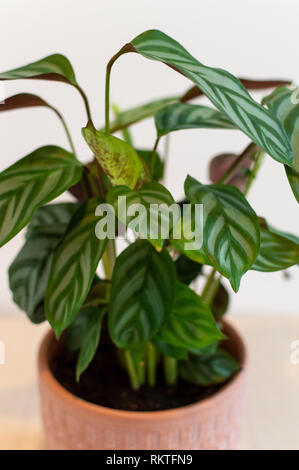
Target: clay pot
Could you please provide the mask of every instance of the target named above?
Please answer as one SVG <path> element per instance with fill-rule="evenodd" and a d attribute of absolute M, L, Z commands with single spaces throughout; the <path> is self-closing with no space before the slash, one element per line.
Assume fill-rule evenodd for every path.
<path fill-rule="evenodd" d="M 135 412 L 111 409 L 96 405 L 85 401 L 73 395 L 65 389 L 56 381 L 49 368 L 49 364 L 57 347 L 56 340 L 52 331 L 47 334 L 40 347 L 38 363 L 41 405 L 45 436 L 46 449 L 60 449 L 75 450 L 80 449 L 93 450 L 97 449 L 106 450 L 179 450 L 234 449 L 238 440 L 240 429 L 241 415 L 247 369 L 246 349 L 243 341 L 235 329 L 226 322 L 224 330 L 229 338 L 228 348 L 240 362 L 242 369 L 231 380 L 212 396 L 199 402 L 179 408 L 164 411 L 142 412 Z"/>

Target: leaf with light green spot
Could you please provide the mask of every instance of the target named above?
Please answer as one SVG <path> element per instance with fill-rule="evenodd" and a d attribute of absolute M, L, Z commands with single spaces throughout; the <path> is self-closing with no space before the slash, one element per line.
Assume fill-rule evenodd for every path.
<path fill-rule="evenodd" d="M 105 198 L 108 203 L 112 204 L 120 221 L 144 239 L 148 239 L 151 243 L 159 249 L 161 249 L 166 238 L 168 238 L 172 226 L 176 221 L 179 214 L 175 211 L 171 212 L 171 205 L 174 204 L 174 200 L 168 190 L 159 183 L 152 181 L 141 186 L 140 190 L 132 190 L 125 186 L 117 186 L 111 189 Z M 124 206 L 120 201 L 124 201 Z"/>
<path fill-rule="evenodd" d="M 260 241 L 258 218 L 242 193 L 237 189 L 228 185 L 203 185 L 188 175 L 185 184 L 185 193 L 188 199 L 194 204 L 203 204 L 203 243 L 202 248 L 211 265 L 215 267 L 218 271 L 229 279 L 234 290 L 238 290 L 242 275 L 252 266 L 258 254 Z"/>
<path fill-rule="evenodd" d="M 173 306 L 168 319 L 162 326 L 157 335 L 157 339 L 177 347 L 184 348 L 203 348 L 225 337 L 218 328 L 214 318 L 209 308 L 197 294 L 185 284 L 177 282 L 175 289 L 175 297 Z"/>
<path fill-rule="evenodd" d="M 299 238 L 293 235 L 277 230 L 270 226 L 264 221 L 260 228 L 261 242 L 258 256 L 254 264 L 251 269 L 263 272 L 272 272 L 286 269 L 299 263 Z"/>
<path fill-rule="evenodd" d="M 113 272 L 108 317 L 109 329 L 112 340 L 119 347 L 130 349 L 140 347 L 153 338 L 167 318 L 172 307 L 175 289 L 175 280 L 176 276 L 174 263 L 164 248 L 160 254 L 145 240 L 138 240 L 127 248 L 117 257 Z"/>
<path fill-rule="evenodd" d="M 82 133 L 87 143 L 110 180 L 113 185 L 125 185 L 132 189 L 138 187 L 148 179 L 147 170 L 142 160 L 131 146 L 124 141 L 115 137 L 96 130 L 90 121 L 87 126 L 82 129 Z"/>
<path fill-rule="evenodd" d="M 106 308 L 100 307 L 102 308 L 96 307 L 98 308 L 89 308 L 88 311 L 88 319 L 86 323 L 82 332 L 82 340 L 79 354 L 76 367 L 76 378 L 78 382 L 81 375 L 87 368 L 94 357 L 100 342 L 100 338 L 102 322 L 104 316 L 106 312 Z"/>
<path fill-rule="evenodd" d="M 76 159 L 74 155 L 59 147 L 53 146 L 47 146 L 38 149 L 29 155 L 20 160 L 0 174 L 0 223 L 1 227 L 0 242 L 0 247 L 12 238 L 28 223 L 35 212 L 39 207 L 49 202 L 57 197 L 77 182 L 81 178 L 82 168 L 82 164 Z"/>
<path fill-rule="evenodd" d="M 289 141 L 280 122 L 267 110 L 253 99 L 239 80 L 227 71 L 217 68 L 207 67 L 194 58 L 189 52 L 176 41 L 159 30 L 148 30 L 131 41 L 131 52 L 135 51 L 147 58 L 164 63 L 193 81 L 219 110 L 254 142 L 273 158 L 282 163 L 292 166 L 292 153 Z M 127 46 L 126 52 L 130 51 Z"/>
<path fill-rule="evenodd" d="M 57 248 L 54 253 L 45 299 L 45 309 L 47 318 L 59 338 L 63 330 L 68 327 L 82 307 L 90 288 L 95 275 L 98 264 L 104 252 L 108 239 L 101 240 L 96 237 L 95 230 L 99 217 L 95 216 L 96 207 L 100 204 L 101 200 L 95 198 L 89 200 L 81 205 L 80 209 L 76 212 L 71 221 L 64 238 Z"/>
<path fill-rule="evenodd" d="M 185 129 L 203 128 L 226 129 L 234 129 L 235 127 L 227 117 L 217 110 L 206 106 L 181 103 L 175 103 L 162 109 L 155 114 L 155 123 L 158 135 L 162 136 L 174 131 Z"/>

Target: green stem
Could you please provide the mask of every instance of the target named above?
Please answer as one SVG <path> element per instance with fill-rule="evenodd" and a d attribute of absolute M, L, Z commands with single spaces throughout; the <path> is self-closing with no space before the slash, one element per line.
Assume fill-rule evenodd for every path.
<path fill-rule="evenodd" d="M 148 385 L 152 387 L 155 386 L 156 382 L 156 353 L 155 348 L 153 344 L 149 342 L 146 346 L 146 359 L 147 373 L 147 377 Z"/>
<path fill-rule="evenodd" d="M 74 155 L 77 156 L 76 153 L 73 141 L 71 137 L 71 135 L 65 120 L 61 113 L 55 108 L 55 107 L 51 106 L 50 107 L 54 112 L 61 122 L 63 126 L 65 132 L 71 149 Z"/>
<path fill-rule="evenodd" d="M 257 149 L 257 145 L 254 143 L 250 143 L 240 155 L 236 158 L 234 162 L 222 176 L 217 182 L 217 184 L 223 184 L 227 183 L 227 182 L 235 171 L 240 167 L 242 163 L 249 155 L 253 154 L 256 149 Z"/>
<path fill-rule="evenodd" d="M 175 386 L 177 382 L 178 374 L 177 363 L 177 359 L 164 355 L 164 370 L 165 378 L 167 385 L 171 386 Z"/>
<path fill-rule="evenodd" d="M 165 138 L 164 156 L 163 163 L 164 164 L 163 171 L 163 181 L 164 185 L 166 184 L 167 176 L 168 161 L 169 157 L 170 138 L 170 134 L 167 134 Z"/>
<path fill-rule="evenodd" d="M 134 390 L 138 390 L 140 386 L 138 375 L 135 369 L 133 360 L 131 354 L 129 350 L 124 351 L 124 356 L 127 370 L 129 375 L 131 386 Z"/>
<path fill-rule="evenodd" d="M 110 82 L 111 70 L 114 63 L 121 55 L 127 52 L 130 52 L 135 51 L 133 47 L 129 44 L 127 44 L 122 48 L 121 48 L 119 52 L 112 57 L 108 63 L 106 69 L 105 90 L 105 133 L 109 135 L 110 129 L 110 121 L 109 117 L 110 113 Z"/>
<path fill-rule="evenodd" d="M 115 261 L 116 257 L 115 245 L 115 241 L 112 239 L 108 241 L 107 246 L 102 258 L 104 269 L 106 276 L 106 278 L 111 280 Z"/>
<path fill-rule="evenodd" d="M 153 149 L 152 154 L 151 160 L 150 167 L 151 176 L 153 177 L 156 161 L 157 156 L 157 152 L 156 151 L 161 137 L 159 136 L 157 136 Z"/>
<path fill-rule="evenodd" d="M 210 293 L 213 287 L 214 279 L 216 272 L 217 272 L 215 268 L 213 268 L 208 277 L 201 294 L 202 299 L 209 305 L 210 303 L 210 298 L 211 294 Z"/>
<path fill-rule="evenodd" d="M 254 181 L 261 166 L 265 156 L 265 153 L 261 150 L 259 150 L 253 168 L 250 174 L 246 188 L 244 192 L 245 197 L 248 193 Z"/>

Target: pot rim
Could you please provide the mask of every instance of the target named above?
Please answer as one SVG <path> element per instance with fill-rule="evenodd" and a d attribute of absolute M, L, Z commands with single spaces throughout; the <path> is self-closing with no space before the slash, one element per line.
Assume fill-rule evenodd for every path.
<path fill-rule="evenodd" d="M 44 337 L 40 345 L 38 355 L 38 365 L 39 377 L 42 382 L 56 394 L 60 395 L 60 398 L 66 401 L 71 402 L 82 409 L 87 413 L 91 413 L 96 414 L 102 417 L 119 418 L 139 420 L 150 420 L 154 421 L 163 419 L 175 419 L 184 414 L 193 414 L 217 406 L 218 402 L 223 401 L 227 395 L 231 394 L 235 388 L 237 389 L 240 383 L 245 379 L 248 362 L 247 346 L 243 338 L 227 320 L 222 320 L 227 334 L 232 340 L 237 347 L 241 369 L 225 384 L 217 391 L 208 397 L 196 402 L 176 408 L 166 410 L 150 411 L 132 411 L 115 409 L 106 407 L 89 402 L 77 396 L 70 392 L 59 383 L 52 373 L 49 367 L 49 353 L 54 340 L 56 339 L 53 330 L 48 331 Z"/>

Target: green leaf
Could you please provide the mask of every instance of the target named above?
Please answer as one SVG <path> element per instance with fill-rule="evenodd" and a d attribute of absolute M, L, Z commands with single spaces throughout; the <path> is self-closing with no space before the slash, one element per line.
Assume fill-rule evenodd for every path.
<path fill-rule="evenodd" d="M 217 108 L 231 120 L 237 128 L 241 130 L 266 152 L 279 162 L 292 166 L 292 154 L 289 141 L 279 121 L 253 99 L 238 79 L 225 70 L 205 66 L 188 53 L 180 44 L 159 30 L 149 30 L 135 38 L 131 43 L 135 51 L 147 58 L 165 63 L 188 78 L 196 84 Z"/>
<path fill-rule="evenodd" d="M 188 382 L 194 383 L 199 386 L 208 386 L 224 382 L 240 369 L 240 367 L 236 360 L 226 351 L 221 349 L 219 349 L 213 354 L 191 356 L 188 361 L 183 361 L 179 363 L 179 374 L 181 378 Z"/>
<path fill-rule="evenodd" d="M 102 320 L 106 312 L 106 308 L 92 308 L 88 309 L 90 313 L 88 319 L 82 332 L 82 341 L 76 367 L 76 377 L 77 381 L 79 381 L 81 374 L 85 371 L 92 360 L 95 354 L 99 344 L 101 331 Z"/>
<path fill-rule="evenodd" d="M 165 106 L 178 101 L 179 97 L 170 97 L 156 100 L 143 104 L 122 112 L 118 114 L 115 120 L 110 123 L 110 132 L 114 133 L 120 130 L 124 129 L 133 124 L 140 121 L 153 116 L 161 109 Z"/>
<path fill-rule="evenodd" d="M 290 234 L 279 231 L 270 226 L 264 221 L 260 228 L 261 238 L 261 243 L 258 256 L 252 268 L 254 270 L 264 272 L 272 272 L 282 270 L 290 267 L 299 263 L 299 238 Z"/>
<path fill-rule="evenodd" d="M 66 346 L 69 352 L 73 352 L 79 350 L 82 344 L 84 331 L 87 323 L 89 319 L 90 315 L 94 310 L 93 308 L 83 308 L 77 315 L 74 319 L 70 326 L 66 329 L 65 336 Z"/>
<path fill-rule="evenodd" d="M 116 261 L 113 273 L 109 309 L 109 327 L 111 338 L 117 346 L 128 349 L 140 347 L 152 338 L 167 319 L 173 303 L 175 284 L 175 270 L 174 263 L 165 249 L 159 254 L 146 240 L 137 240 L 120 254 Z"/>
<path fill-rule="evenodd" d="M 188 357 L 188 350 L 185 348 L 180 348 L 166 343 L 162 341 L 156 337 L 152 338 L 152 342 L 160 352 L 161 352 L 165 355 L 178 359 L 187 359 Z"/>
<path fill-rule="evenodd" d="M 0 222 L 1 226 L 0 243 L 0 247 L 8 241 L 18 233 L 29 221 L 38 208 L 57 197 L 78 181 L 81 177 L 82 167 L 81 163 L 76 159 L 74 155 L 61 148 L 53 146 L 47 146 L 38 149 L 29 155 L 20 160 L 0 174 Z"/>
<path fill-rule="evenodd" d="M 186 255 L 182 254 L 176 259 L 175 264 L 177 272 L 177 277 L 179 281 L 188 285 L 200 275 L 202 270 L 202 265 L 190 259 L 189 259 Z"/>
<path fill-rule="evenodd" d="M 225 337 L 219 330 L 211 312 L 209 308 L 195 292 L 183 283 L 177 282 L 176 287 L 174 303 L 168 319 L 163 325 L 158 333 L 157 338 L 165 343 L 182 348 L 202 348 L 212 343 Z"/>
<path fill-rule="evenodd" d="M 215 267 L 218 271 L 229 279 L 234 290 L 237 291 L 239 287 L 241 277 L 252 265 L 257 257 L 260 241 L 258 219 L 255 213 L 241 192 L 232 186 L 226 185 L 203 185 L 194 179 L 188 176 L 185 182 L 185 194 L 193 204 L 203 204 L 203 250 L 211 265 Z"/>
<path fill-rule="evenodd" d="M 96 282 L 94 282 L 94 284 L 91 289 L 85 301 L 83 306 L 84 308 L 91 307 L 96 307 L 99 305 L 106 305 L 109 303 L 110 293 L 110 282 L 101 279 Z"/>
<path fill-rule="evenodd" d="M 161 159 L 158 153 L 156 151 L 156 155 L 154 168 L 152 178 L 154 181 L 158 181 L 162 179 L 164 171 L 164 164 Z M 146 150 L 136 149 L 136 151 L 140 157 L 144 160 L 148 168 L 150 168 L 153 155 L 153 151 L 151 150 Z"/>
<path fill-rule="evenodd" d="M 78 86 L 75 76 L 74 71 L 71 64 L 67 58 L 60 54 L 53 54 L 40 60 L 6 72 L 0 73 L 0 80 L 30 79 L 37 79 L 59 81 L 70 83 L 74 86 Z"/>
<path fill-rule="evenodd" d="M 37 211 L 30 224 L 27 231 L 27 240 L 23 247 L 9 268 L 9 282 L 10 288 L 13 294 L 13 300 L 21 309 L 25 311 L 32 322 L 39 323 L 45 319 L 43 306 L 42 303 L 47 285 L 53 252 L 63 236 L 70 219 L 77 208 L 77 204 L 71 203 L 63 203 L 61 204 L 52 204 L 42 207 Z"/>
<path fill-rule="evenodd" d="M 263 103 L 267 105 L 270 111 L 282 124 L 287 134 L 291 144 L 293 153 L 293 162 L 294 168 L 285 167 L 286 172 L 291 188 L 298 203 L 299 201 L 299 105 L 297 102 L 293 103 L 292 98 L 293 91 L 286 87 L 280 87 L 271 94 L 263 99 Z"/>
<path fill-rule="evenodd" d="M 82 133 L 87 143 L 110 180 L 113 185 L 125 185 L 133 189 L 141 185 L 147 178 L 145 165 L 134 149 L 124 141 L 115 137 L 96 130 L 90 121 L 87 126 L 82 129 Z"/>
<path fill-rule="evenodd" d="M 220 112 L 212 108 L 206 106 L 181 103 L 175 103 L 160 110 L 155 116 L 155 123 L 159 137 L 177 130 L 199 128 L 231 129 L 235 127 L 229 119 Z"/>
<path fill-rule="evenodd" d="M 82 306 L 90 289 L 91 284 L 94 278 L 97 267 L 105 249 L 107 243 L 107 239 L 101 240 L 97 239 L 95 232 L 96 223 L 100 220 L 95 215 L 95 210 L 101 200 L 94 198 L 83 204 L 75 214 L 71 221 L 64 238 L 54 253 L 45 300 L 45 309 L 47 318 L 59 338 L 63 330 L 71 323 Z"/>
<path fill-rule="evenodd" d="M 165 239 L 168 238 L 173 223 L 176 219 L 177 214 L 175 212 L 173 218 L 170 214 L 169 207 L 175 202 L 168 190 L 159 183 L 152 181 L 143 185 L 139 190 L 132 190 L 125 186 L 118 186 L 110 190 L 106 197 L 107 202 L 112 204 L 120 221 L 140 235 L 143 238 L 147 238 L 155 246 L 161 250 Z M 126 205 L 124 208 L 120 202 L 120 197 L 127 198 L 123 199 Z M 132 215 L 128 213 L 132 208 Z"/>

